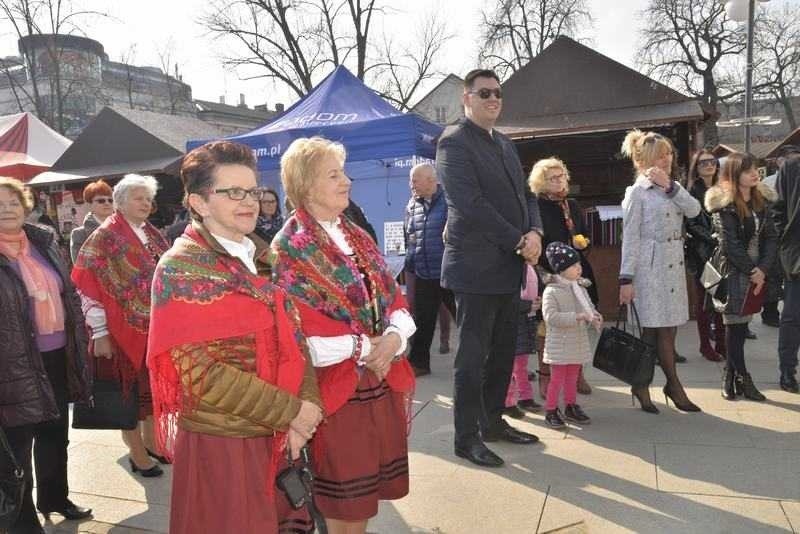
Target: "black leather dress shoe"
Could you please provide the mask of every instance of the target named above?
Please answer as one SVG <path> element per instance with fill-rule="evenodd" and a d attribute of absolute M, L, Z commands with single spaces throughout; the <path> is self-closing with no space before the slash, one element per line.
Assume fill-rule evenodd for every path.
<path fill-rule="evenodd" d="M 780 380 L 780 386 L 782 390 L 793 393 L 800 393 L 800 386 L 796 380 L 794 371 L 786 371 L 781 373 Z"/>
<path fill-rule="evenodd" d="M 40 509 L 40 511 L 47 521 L 49 520 L 49 516 L 53 513 L 59 514 L 68 520 L 76 520 L 88 518 L 92 516 L 92 509 L 81 507 L 76 505 L 70 501 L 68 499 L 65 507 L 59 509 L 47 510 Z"/>
<path fill-rule="evenodd" d="M 498 430 L 481 433 L 485 442 L 491 442 L 504 441 L 516 444 L 532 444 L 538 442 L 539 438 L 533 434 L 521 431 L 507 425 Z"/>
<path fill-rule="evenodd" d="M 746 339 L 752 340 L 756 340 L 757 339 L 757 335 L 748 328 L 745 335 Z"/>
<path fill-rule="evenodd" d="M 493 452 L 480 441 L 476 441 L 471 444 L 464 447 L 455 446 L 455 452 L 456 456 L 463 458 L 477 465 L 484 467 L 500 467 L 504 465 L 504 460 Z"/>

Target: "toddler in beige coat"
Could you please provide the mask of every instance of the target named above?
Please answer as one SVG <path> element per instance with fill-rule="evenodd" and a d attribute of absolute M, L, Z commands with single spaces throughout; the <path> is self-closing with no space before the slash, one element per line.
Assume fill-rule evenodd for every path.
<path fill-rule="evenodd" d="M 599 331 L 602 326 L 602 317 L 594 307 L 586 290 L 582 283 L 580 257 L 575 249 L 563 242 L 551 242 L 546 249 L 546 257 L 555 275 L 544 291 L 542 298 L 542 311 L 547 330 L 543 361 L 550 364 L 551 373 L 545 404 L 546 414 L 545 421 L 551 428 L 564 428 L 565 420 L 581 424 L 589 424 L 591 420 L 576 402 L 578 376 L 582 365 L 592 359 L 587 327 L 591 325 Z M 563 388 L 565 408 L 563 419 L 558 409 L 559 396 Z"/>

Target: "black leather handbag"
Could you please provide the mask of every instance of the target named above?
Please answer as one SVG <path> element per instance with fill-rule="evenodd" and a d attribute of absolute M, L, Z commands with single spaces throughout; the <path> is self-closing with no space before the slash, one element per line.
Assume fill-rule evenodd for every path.
<path fill-rule="evenodd" d="M 129 391 L 123 393 L 121 381 L 116 380 L 98 379 L 96 375 L 95 358 L 90 355 L 87 364 L 90 368 L 91 383 L 90 388 L 91 393 L 88 401 L 79 401 L 74 404 L 73 412 L 72 427 L 76 429 L 90 429 L 133 430 L 138 426 L 138 389 L 137 384 L 133 384 Z M 94 348 L 90 346 L 90 354 Z"/>
<path fill-rule="evenodd" d="M 0 532 L 5 532 L 16 520 L 21 509 L 24 491 L 24 472 L 14 455 L 1 426 L 0 429 Z"/>
<path fill-rule="evenodd" d="M 629 333 L 626 328 L 627 321 L 623 322 L 622 330 L 620 327 L 620 320 L 626 310 L 624 305 L 620 307 L 615 327 L 605 327 L 602 332 L 596 348 L 593 360 L 594 367 L 632 386 L 637 387 L 649 385 L 653 379 L 656 360 L 656 348 L 640 339 L 641 335 L 641 327 L 635 305 L 631 303 L 632 314 L 636 323 Z M 636 326 L 639 330 L 639 337 L 634 335 Z"/>

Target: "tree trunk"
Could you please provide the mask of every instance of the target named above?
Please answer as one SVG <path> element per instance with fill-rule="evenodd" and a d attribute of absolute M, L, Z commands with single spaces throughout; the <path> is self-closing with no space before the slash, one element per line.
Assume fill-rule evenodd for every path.
<path fill-rule="evenodd" d="M 716 83 L 711 72 L 707 72 L 703 75 L 704 89 L 704 97 L 705 103 L 709 106 L 709 110 L 716 114 L 719 98 Z M 706 121 L 703 127 L 705 145 L 716 146 L 719 142 L 719 134 L 716 122 L 717 118 L 712 116 L 711 120 Z"/>

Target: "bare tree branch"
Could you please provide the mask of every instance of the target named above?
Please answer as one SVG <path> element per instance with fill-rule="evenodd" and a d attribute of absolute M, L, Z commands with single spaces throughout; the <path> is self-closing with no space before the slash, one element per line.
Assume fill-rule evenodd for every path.
<path fill-rule="evenodd" d="M 592 18 L 585 0 L 493 0 L 492 6 L 482 11 L 482 32 L 481 41 L 483 45 L 479 58 L 481 62 L 494 69 L 503 79 L 526 64 L 558 37 L 562 35 L 578 38 L 592 27 Z"/>
<path fill-rule="evenodd" d="M 783 108 L 790 130 L 794 130 L 799 126 L 792 104 L 792 97 L 800 94 L 800 13 L 786 4 L 782 11 L 765 13 L 760 19 L 755 36 L 755 91 L 759 94 L 774 98 Z"/>
<path fill-rule="evenodd" d="M 731 60 L 743 52 L 745 45 L 745 34 L 737 30 L 736 24 L 727 18 L 722 0 L 651 0 L 639 17 L 647 23 L 641 32 L 638 59 L 639 67 L 648 75 L 700 99 L 710 110 L 716 110 L 719 103 L 738 97 L 742 94 L 742 86 L 734 82 L 734 77 L 727 69 Z M 706 141 L 713 144 L 719 140 L 715 121 L 708 121 L 705 126 Z"/>

